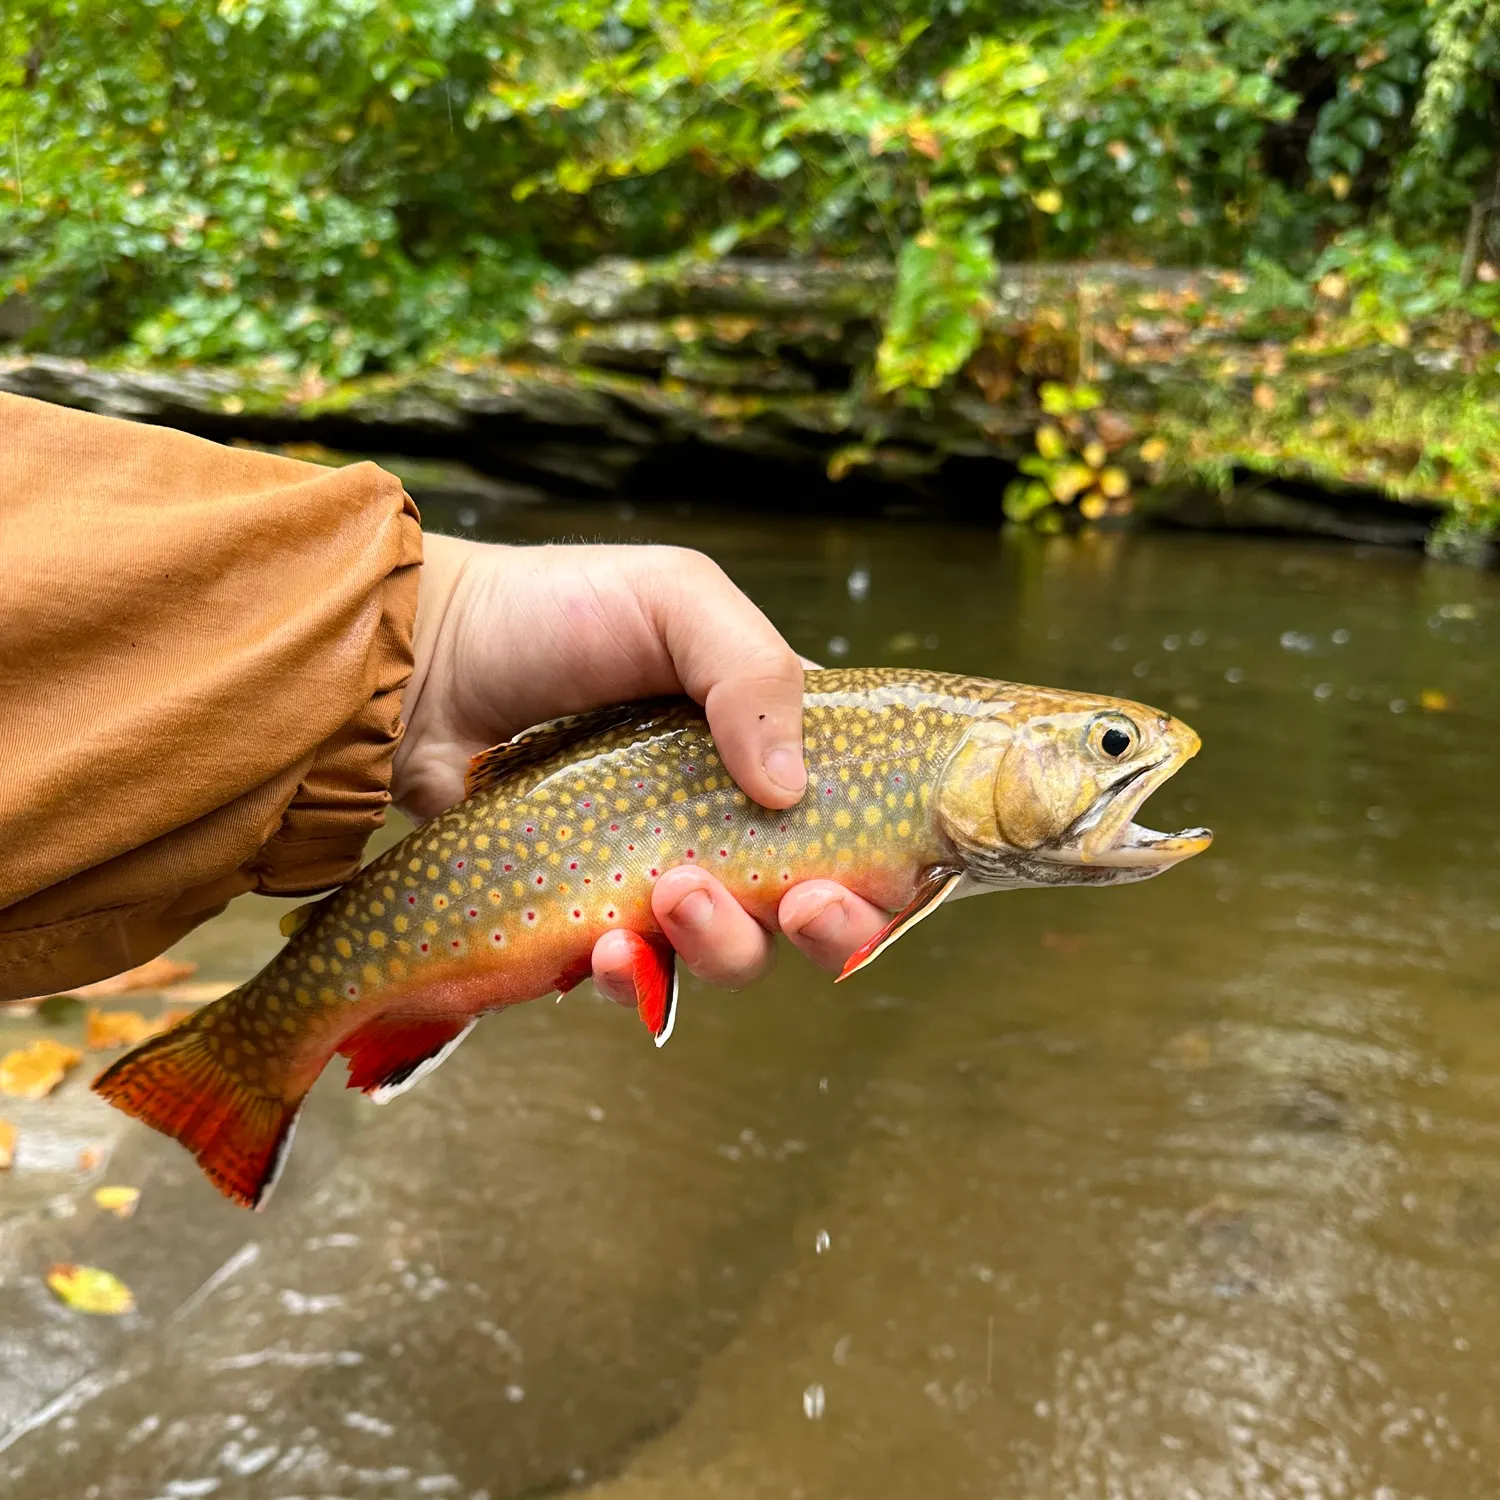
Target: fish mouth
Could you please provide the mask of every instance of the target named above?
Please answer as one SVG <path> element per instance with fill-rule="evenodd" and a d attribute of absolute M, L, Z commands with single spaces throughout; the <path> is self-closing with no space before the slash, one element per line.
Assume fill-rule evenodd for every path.
<path fill-rule="evenodd" d="M 1061 862 L 1107 868 L 1162 869 L 1204 851 L 1212 844 L 1212 833 L 1201 826 L 1167 834 L 1136 823 L 1134 817 L 1146 800 L 1198 751 L 1200 740 L 1188 730 L 1189 739 L 1158 760 L 1134 768 L 1113 785 L 1066 832 L 1050 855 Z"/>

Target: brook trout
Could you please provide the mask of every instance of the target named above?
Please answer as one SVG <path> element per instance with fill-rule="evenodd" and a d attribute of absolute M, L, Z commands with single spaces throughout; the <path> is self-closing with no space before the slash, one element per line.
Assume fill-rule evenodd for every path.
<path fill-rule="evenodd" d="M 289 915 L 282 930 L 291 940 L 260 974 L 170 1031 L 121 1057 L 93 1085 L 111 1103 L 182 1142 L 227 1197 L 258 1208 L 272 1189 L 306 1093 L 335 1053 L 348 1059 L 348 1085 L 384 1103 L 431 1071 L 453 1051 L 481 1014 L 575 986 L 590 974 L 593 943 L 610 927 L 631 934 L 640 1015 L 660 1046 L 671 1033 L 678 1009 L 674 954 L 651 915 L 651 886 L 667 868 L 690 862 L 713 872 L 757 920 L 775 931 L 778 900 L 797 881 L 829 876 L 896 915 L 848 964 L 840 979 L 862 968 L 946 900 L 990 890 L 1036 886 L 1120 884 L 1149 878 L 1210 845 L 1206 829 L 1158 834 L 1131 821 L 1142 802 L 1200 748 L 1197 735 L 1165 713 L 1128 701 L 929 672 L 874 669 L 809 672 L 804 689 L 804 740 L 810 785 L 797 807 L 777 812 L 752 803 L 727 776 L 699 706 L 685 699 L 642 701 L 548 722 L 474 759 L 464 802 L 419 828 L 334 893 Z"/>

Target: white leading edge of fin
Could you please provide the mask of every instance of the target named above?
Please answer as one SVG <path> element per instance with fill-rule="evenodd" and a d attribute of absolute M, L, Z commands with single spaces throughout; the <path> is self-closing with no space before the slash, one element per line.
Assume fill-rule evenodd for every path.
<path fill-rule="evenodd" d="M 661 1032 L 654 1037 L 655 1045 L 660 1049 L 672 1035 L 675 1023 L 679 986 L 679 975 L 674 956 L 672 967 L 672 980 L 670 993 L 668 998 L 664 1022 Z"/>
<path fill-rule="evenodd" d="M 469 1021 L 460 1032 L 441 1048 L 419 1063 L 408 1076 L 399 1083 L 379 1086 L 369 1091 L 367 1097 L 377 1104 L 382 1105 L 403 1094 L 434 1071 L 451 1055 L 467 1036 L 478 1020 L 477 1016 Z"/>
<path fill-rule="evenodd" d="M 962 872 L 955 872 L 944 883 L 938 892 L 924 905 L 899 926 L 894 928 L 859 964 L 840 975 L 839 979 L 846 979 L 866 967 L 913 927 L 936 911 L 945 901 L 964 877 Z"/>

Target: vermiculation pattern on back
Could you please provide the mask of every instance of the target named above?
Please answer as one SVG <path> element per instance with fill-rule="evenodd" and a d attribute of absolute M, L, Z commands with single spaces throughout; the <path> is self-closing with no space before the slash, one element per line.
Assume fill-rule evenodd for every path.
<path fill-rule="evenodd" d="M 707 867 L 752 908 L 770 909 L 793 880 L 861 867 L 874 894 L 899 904 L 919 861 L 938 852 L 927 809 L 933 778 L 970 719 L 995 707 L 993 682 L 934 673 L 857 669 L 808 673 L 803 716 L 810 789 L 798 807 L 780 813 L 753 805 L 728 777 L 697 706 L 683 701 L 560 748 L 432 821 L 323 903 L 306 932 L 261 977 L 270 1020 L 310 1008 L 341 1008 L 393 987 L 410 988 L 456 963 L 502 966 L 516 976 L 501 1001 L 546 992 L 554 976 L 525 972 L 565 942 L 586 954 L 590 935 L 614 926 L 651 930 L 650 887 L 663 871 L 682 862 Z"/>

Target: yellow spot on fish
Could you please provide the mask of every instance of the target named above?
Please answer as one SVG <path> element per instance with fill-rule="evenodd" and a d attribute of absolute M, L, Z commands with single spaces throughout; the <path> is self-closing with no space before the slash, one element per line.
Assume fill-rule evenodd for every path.
<path fill-rule="evenodd" d="M 294 992 L 294 998 L 297 1004 L 304 1007 L 310 1005 L 312 1001 L 312 996 L 309 990 L 303 987 L 297 987 Z"/>
<path fill-rule="evenodd" d="M 446 895 L 438 894 L 433 899 L 433 905 L 435 909 L 440 911 L 446 909 L 449 903 Z"/>
<path fill-rule="evenodd" d="M 398 933 L 404 933 L 408 927 L 408 920 L 406 916 L 397 914 L 393 919 L 393 928 Z"/>
<path fill-rule="evenodd" d="M 382 902 L 376 901 L 371 903 L 369 910 L 372 916 L 378 917 L 384 914 L 385 908 Z"/>
<path fill-rule="evenodd" d="M 368 939 L 369 946 L 378 950 L 385 946 L 387 939 L 383 932 L 377 930 L 370 933 Z"/>
<path fill-rule="evenodd" d="M 805 820 L 808 827 L 817 827 L 821 821 L 821 815 L 818 810 L 814 808 L 808 811 Z"/>
<path fill-rule="evenodd" d="M 413 858 L 408 863 L 408 869 L 414 873 L 420 871 L 421 867 L 421 860 L 418 858 Z"/>
<path fill-rule="evenodd" d="M 436 921 L 432 919 L 428 919 L 423 922 L 423 932 L 430 936 L 437 934 L 438 929 L 438 925 Z"/>
<path fill-rule="evenodd" d="M 362 976 L 366 984 L 375 985 L 379 983 L 382 977 L 380 969 L 375 964 L 366 964 L 362 970 Z"/>
<path fill-rule="evenodd" d="M 908 820 L 903 819 L 897 824 L 896 831 L 898 837 L 905 838 L 909 836 L 911 830 L 911 826 Z"/>
<path fill-rule="evenodd" d="M 848 747 L 848 740 L 846 734 L 840 733 L 834 736 L 833 743 L 833 747 L 836 751 L 841 752 L 846 751 Z"/>
<path fill-rule="evenodd" d="M 490 836 L 482 833 L 477 835 L 474 841 L 475 848 L 482 851 L 488 849 L 490 845 Z M 502 824 L 501 827 L 507 827 L 509 824 Z"/>
<path fill-rule="evenodd" d="M 309 959 L 309 967 L 312 972 L 318 974 L 325 972 L 326 968 L 326 963 L 321 955 L 314 954 Z"/>
<path fill-rule="evenodd" d="M 805 851 L 806 857 L 810 859 L 816 859 L 820 852 L 820 845 L 815 841 L 807 844 Z"/>
<path fill-rule="evenodd" d="M 392 958 L 387 966 L 391 979 L 399 979 L 405 976 L 407 969 L 405 964 L 400 958 Z"/>
<path fill-rule="evenodd" d="M 340 937 L 335 940 L 335 950 L 343 957 L 348 958 L 352 957 L 352 950 L 350 942 L 345 937 Z"/>
<path fill-rule="evenodd" d="M 672 799 L 674 803 L 681 803 L 686 801 L 688 794 L 683 788 L 676 788 L 672 794 Z"/>
<path fill-rule="evenodd" d="M 834 815 L 834 823 L 836 828 L 843 829 L 848 828 L 852 822 L 850 813 L 847 809 L 839 808 Z"/>
<path fill-rule="evenodd" d="M 464 888 L 461 882 L 456 878 L 449 881 L 448 889 L 451 894 L 457 896 L 462 894 Z"/>
<path fill-rule="evenodd" d="M 876 826 L 881 820 L 881 814 L 879 808 L 873 805 L 866 807 L 863 816 L 863 820 L 867 826 L 872 827 Z"/>
<path fill-rule="evenodd" d="M 427 880 L 434 880 L 438 878 L 440 873 L 438 865 L 433 864 L 429 864 L 425 872 Z"/>

